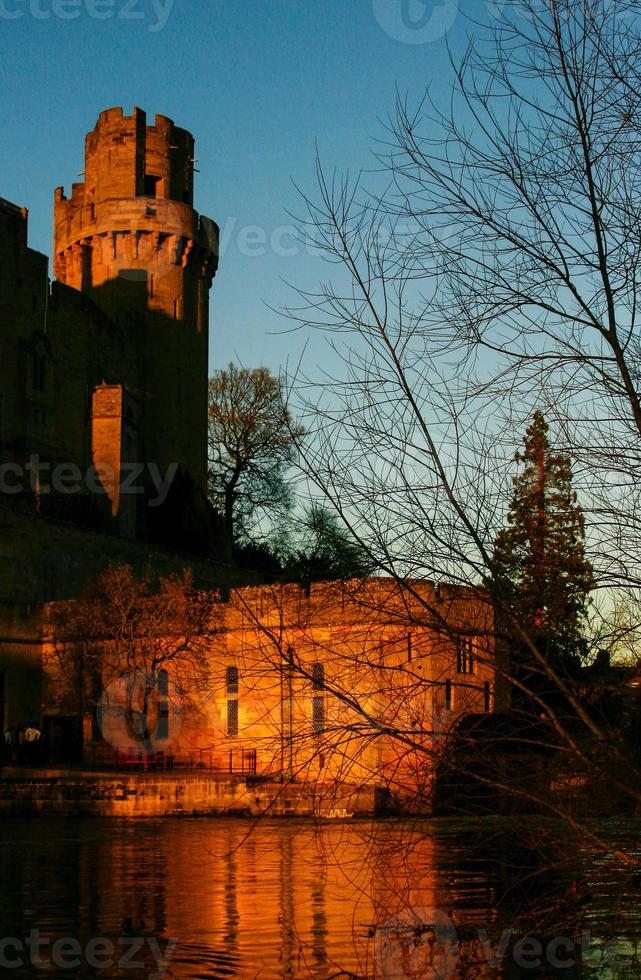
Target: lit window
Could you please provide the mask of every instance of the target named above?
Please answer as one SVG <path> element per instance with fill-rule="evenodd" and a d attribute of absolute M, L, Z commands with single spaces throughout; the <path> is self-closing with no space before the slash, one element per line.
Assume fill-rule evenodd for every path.
<path fill-rule="evenodd" d="M 234 694 L 238 694 L 239 688 L 239 671 L 237 666 L 231 666 L 226 669 L 226 691 L 228 695 Z"/>
<path fill-rule="evenodd" d="M 227 736 L 237 736 L 239 729 L 239 723 L 238 700 L 227 700 Z"/>
<path fill-rule="evenodd" d="M 325 684 L 325 674 L 324 665 L 318 662 L 314 662 L 312 665 L 312 682 L 314 691 L 320 691 L 324 690 Z"/>
<path fill-rule="evenodd" d="M 473 674 L 475 670 L 474 643 L 472 638 L 467 637 L 459 639 L 457 646 L 457 673 L 464 674 Z"/>
<path fill-rule="evenodd" d="M 323 732 L 325 727 L 325 702 L 323 697 L 319 696 L 312 697 L 312 729 L 315 734 L 319 734 Z"/>

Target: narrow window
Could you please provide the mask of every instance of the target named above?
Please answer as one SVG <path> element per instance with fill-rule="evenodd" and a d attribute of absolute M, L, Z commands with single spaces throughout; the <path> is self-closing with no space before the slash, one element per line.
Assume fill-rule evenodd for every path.
<path fill-rule="evenodd" d="M 158 713 L 156 734 L 159 739 L 165 739 L 169 738 L 169 706 L 168 702 L 169 682 L 168 674 L 166 670 L 162 670 L 158 672 L 157 683 L 157 688 L 159 697 L 158 706 Z"/>
<path fill-rule="evenodd" d="M 315 734 L 319 734 L 323 732 L 325 727 L 325 702 L 323 697 L 319 696 L 314 696 L 312 699 L 312 729 Z"/>
<path fill-rule="evenodd" d="M 157 188 L 160 181 L 159 177 L 151 175 L 145 175 L 144 183 L 145 187 L 145 196 L 157 197 Z"/>
<path fill-rule="evenodd" d="M 491 688 L 490 683 L 486 681 L 484 685 L 484 709 L 487 714 L 491 711 Z"/>
<path fill-rule="evenodd" d="M 474 652 L 474 644 L 472 638 L 460 638 L 457 645 L 457 672 L 463 674 L 473 674 L 475 669 Z"/>
<path fill-rule="evenodd" d="M 445 683 L 445 687 L 444 708 L 448 712 L 452 710 L 452 682 L 448 679 Z"/>
<path fill-rule="evenodd" d="M 318 662 L 314 662 L 312 665 L 312 683 L 314 691 L 323 691 L 325 686 L 325 674 L 324 665 Z"/>
<path fill-rule="evenodd" d="M 412 662 L 412 636 L 408 632 L 407 639 L 407 662 L 410 663 Z"/>
<path fill-rule="evenodd" d="M 32 356 L 32 387 L 34 390 L 38 390 L 39 370 L 39 356 L 35 351 Z"/>
<path fill-rule="evenodd" d="M 237 736 L 239 728 L 238 701 L 237 699 L 227 701 L 227 736 Z"/>
<path fill-rule="evenodd" d="M 38 379 L 39 385 L 39 390 L 44 393 L 45 387 L 45 376 L 46 364 L 44 356 L 40 356 L 39 361 Z"/>
<path fill-rule="evenodd" d="M 239 671 L 237 666 L 231 666 L 226 668 L 226 691 L 227 695 L 233 695 L 238 694 L 239 688 Z"/>

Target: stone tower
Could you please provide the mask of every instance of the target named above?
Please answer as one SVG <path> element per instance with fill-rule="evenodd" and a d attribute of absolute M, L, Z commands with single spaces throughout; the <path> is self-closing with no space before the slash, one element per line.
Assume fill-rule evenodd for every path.
<path fill-rule="evenodd" d="M 100 378 L 88 401 L 93 462 L 131 461 L 133 445 L 137 462 L 156 465 L 163 474 L 177 464 L 204 494 L 206 489 L 207 432 L 208 325 L 209 292 L 218 262 L 218 228 L 211 219 L 198 215 L 193 206 L 194 140 L 190 133 L 158 114 L 153 125 L 147 125 L 145 113 L 136 107 L 129 117 L 118 107 L 101 112 L 95 129 L 86 136 L 84 181 L 73 184 L 70 199 L 57 187 L 54 204 L 54 274 L 60 282 L 89 297 L 108 318 L 124 331 L 135 357 L 110 358 L 109 376 Z M 122 507 L 116 490 L 109 489 L 116 517 Z M 132 534 L 130 514 L 122 531 Z"/>

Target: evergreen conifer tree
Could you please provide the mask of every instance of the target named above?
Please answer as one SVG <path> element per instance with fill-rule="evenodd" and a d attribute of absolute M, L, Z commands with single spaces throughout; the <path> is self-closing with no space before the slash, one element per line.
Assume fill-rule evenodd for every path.
<path fill-rule="evenodd" d="M 541 412 L 536 411 L 524 437 L 524 449 L 514 457 L 522 469 L 513 479 L 513 495 L 508 514 L 508 526 L 500 531 L 495 542 L 494 563 L 494 586 L 499 604 L 507 614 L 508 632 L 516 633 L 515 624 L 519 624 L 549 663 L 567 671 L 578 665 L 586 652 L 584 633 L 590 591 L 594 586 L 593 569 L 585 554 L 584 516 L 573 487 L 570 461 L 566 456 L 553 450 L 548 437 L 549 428 Z M 515 650 L 524 646 L 522 640 L 512 644 Z"/>

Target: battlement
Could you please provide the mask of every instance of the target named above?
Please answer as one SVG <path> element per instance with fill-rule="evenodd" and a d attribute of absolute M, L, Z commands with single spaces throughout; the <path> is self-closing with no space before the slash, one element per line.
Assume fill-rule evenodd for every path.
<path fill-rule="evenodd" d="M 0 197 L 0 226 L 4 238 L 8 240 L 10 239 L 15 247 L 23 251 L 27 248 L 28 236 L 28 211 L 25 207 L 20 207 Z"/>
<path fill-rule="evenodd" d="M 0 211 L 4 211 L 13 215 L 19 215 L 26 221 L 28 218 L 28 209 L 24 207 L 21 207 L 3 198 L 0 198 Z"/>
<path fill-rule="evenodd" d="M 432 630 L 488 635 L 494 625 L 490 595 L 482 589 L 449 583 L 438 586 L 429 580 L 408 580 L 402 585 L 390 578 L 367 578 L 348 581 L 334 581 L 314 583 L 307 589 L 295 584 L 279 584 L 248 587 L 232 592 L 220 611 L 227 627 L 239 628 L 248 623 L 261 623 L 263 627 L 277 630 L 281 628 L 302 628 L 311 622 L 318 626 L 344 624 L 371 624 L 410 627 L 429 625 Z"/>
<path fill-rule="evenodd" d="M 194 139 L 188 131 L 176 126 L 169 117 L 157 113 L 154 125 L 147 125 L 146 112 L 136 107 L 130 116 L 125 116 L 121 106 L 102 111 L 94 128 L 86 137 L 84 181 L 73 182 L 70 198 L 66 197 L 63 186 L 57 187 L 54 194 L 55 274 L 67 283 L 83 289 L 82 267 L 89 249 L 94 249 L 102 272 L 94 266 L 93 285 L 113 276 L 123 261 L 136 268 L 141 263 L 152 275 L 159 260 L 164 269 L 172 265 L 183 266 L 189 258 L 210 282 L 216 270 L 218 247 L 218 227 L 209 219 L 198 215 L 193 208 L 193 185 Z"/>
<path fill-rule="evenodd" d="M 56 189 L 55 204 L 67 213 L 75 208 L 99 204 L 108 200 L 136 197 L 155 197 L 175 201 L 190 207 L 193 203 L 194 138 L 187 130 L 177 127 L 169 117 L 157 113 L 154 125 L 147 125 L 146 113 L 136 106 L 130 116 L 125 116 L 121 106 L 101 111 L 94 129 L 86 135 L 84 181 L 73 183 L 71 197 L 67 199 L 62 188 Z"/>

